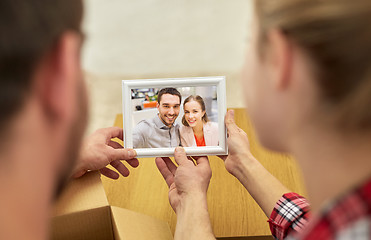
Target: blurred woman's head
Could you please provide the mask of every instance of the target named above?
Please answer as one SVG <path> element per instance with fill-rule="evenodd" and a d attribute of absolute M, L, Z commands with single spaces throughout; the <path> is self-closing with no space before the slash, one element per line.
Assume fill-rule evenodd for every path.
<path fill-rule="evenodd" d="M 247 57 L 244 80 L 248 110 L 256 126 L 259 138 L 264 145 L 275 150 L 286 150 L 284 143 L 287 135 L 293 135 L 305 125 L 323 125 L 343 133 L 352 132 L 370 132 L 371 125 L 371 28 L 368 24 L 371 20 L 371 0 L 328 0 L 324 1 L 302 0 L 255 0 L 256 19 L 252 48 Z"/>
<path fill-rule="evenodd" d="M 192 127 L 192 128 L 200 124 L 201 124 L 205 123 L 209 121 L 207 115 L 204 101 L 203 100 L 199 95 L 191 95 L 184 100 L 183 106 L 184 110 L 184 114 L 182 120 L 183 125 Z"/>

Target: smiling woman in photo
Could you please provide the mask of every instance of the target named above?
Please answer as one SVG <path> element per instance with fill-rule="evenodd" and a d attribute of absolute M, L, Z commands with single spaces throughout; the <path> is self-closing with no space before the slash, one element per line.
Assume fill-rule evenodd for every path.
<path fill-rule="evenodd" d="M 219 141 L 218 132 L 218 124 L 214 122 L 210 122 L 207 116 L 204 100 L 198 95 L 191 95 L 185 99 L 183 105 L 184 111 L 184 115 L 182 119 L 183 126 L 181 126 L 180 131 L 181 145 L 184 147 L 190 147 L 213 146 L 217 146 Z"/>

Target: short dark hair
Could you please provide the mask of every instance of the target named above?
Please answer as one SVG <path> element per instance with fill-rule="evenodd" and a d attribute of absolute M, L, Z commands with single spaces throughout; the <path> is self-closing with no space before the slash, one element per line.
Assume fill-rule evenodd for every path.
<path fill-rule="evenodd" d="M 182 99 L 180 92 L 175 88 L 165 88 L 161 89 L 158 93 L 158 96 L 157 101 L 160 105 L 160 103 L 162 96 L 162 95 L 167 94 L 175 95 L 179 97 L 180 101 L 180 104 Z"/>
<path fill-rule="evenodd" d="M 15 113 L 22 107 L 31 85 L 31 79 L 36 67 L 42 58 L 46 54 L 53 48 L 61 35 L 69 30 L 81 33 L 81 24 L 83 12 L 82 0 L 1 0 L 0 3 L 0 95 L 0 133 L 4 128 L 4 126 Z"/>

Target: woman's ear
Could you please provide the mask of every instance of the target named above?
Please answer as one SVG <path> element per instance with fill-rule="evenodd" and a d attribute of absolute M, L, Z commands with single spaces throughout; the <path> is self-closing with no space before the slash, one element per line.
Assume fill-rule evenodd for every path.
<path fill-rule="evenodd" d="M 284 90 L 290 85 L 291 81 L 291 76 L 293 64 L 293 44 L 281 30 L 274 29 L 269 31 L 267 35 L 268 39 L 268 43 L 269 49 L 267 52 L 267 58 L 270 70 L 271 78 L 274 82 L 275 87 L 280 90 Z"/>

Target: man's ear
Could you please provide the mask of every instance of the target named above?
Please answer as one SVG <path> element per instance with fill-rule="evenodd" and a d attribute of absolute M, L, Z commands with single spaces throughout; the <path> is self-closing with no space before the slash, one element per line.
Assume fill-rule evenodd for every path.
<path fill-rule="evenodd" d="M 44 57 L 38 67 L 35 79 L 37 91 L 44 109 L 51 117 L 58 119 L 71 119 L 76 111 L 78 81 L 80 81 L 81 68 L 80 67 L 80 54 L 81 38 L 77 33 L 71 32 L 65 32 L 59 39 L 46 55 Z"/>
<path fill-rule="evenodd" d="M 268 45 L 270 50 L 266 51 L 268 64 L 270 65 L 271 75 L 271 79 L 273 79 L 276 88 L 282 90 L 288 87 L 290 83 L 293 64 L 293 48 L 292 44 L 289 40 L 281 31 L 275 29 L 268 32 Z"/>
<path fill-rule="evenodd" d="M 160 105 L 157 101 L 156 106 L 156 108 L 159 110 Z"/>

